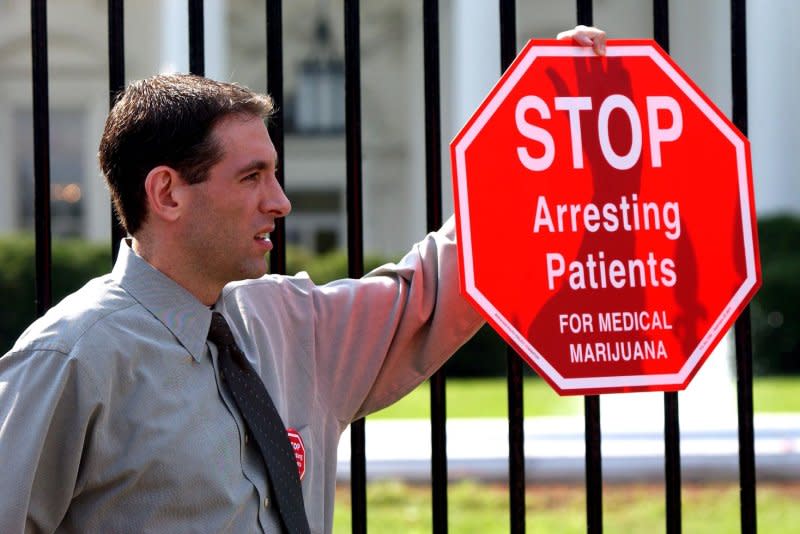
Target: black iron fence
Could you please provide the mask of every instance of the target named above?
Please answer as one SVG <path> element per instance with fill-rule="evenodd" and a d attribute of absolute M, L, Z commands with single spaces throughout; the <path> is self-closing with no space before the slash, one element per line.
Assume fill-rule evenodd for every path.
<path fill-rule="evenodd" d="M 47 18 L 47 0 L 31 0 L 31 32 L 32 40 L 36 261 L 36 313 L 41 315 L 51 306 L 51 243 Z M 359 0 L 344 0 L 347 215 L 347 237 L 350 277 L 363 275 L 362 154 Z M 426 185 L 427 227 L 432 230 L 442 224 L 441 157 L 439 7 L 437 0 L 423 0 Z M 735 325 L 736 366 L 737 374 L 741 532 L 756 532 L 755 467 L 752 389 L 752 365 L 749 309 L 745 309 Z M 509 514 L 510 532 L 525 532 L 525 478 L 521 359 L 508 348 Z M 448 481 L 445 424 L 445 377 L 440 371 L 430 379 L 431 404 L 433 532 L 448 532 Z M 681 466 L 678 393 L 664 393 L 666 532 L 681 532 Z M 602 468 L 599 396 L 586 396 L 585 401 L 585 443 L 587 532 L 602 532 Z M 733 122 L 746 135 L 747 123 L 746 0 L 730 0 Z M 282 3 L 278 0 L 266 0 L 266 26 L 267 90 L 275 100 L 279 111 L 283 109 Z M 364 420 L 353 423 L 351 430 L 352 455 L 351 460 L 352 522 L 354 532 L 366 532 L 367 519 L 365 441 Z M 124 87 L 124 0 L 108 0 L 109 101 Z M 203 0 L 188 0 L 190 71 L 204 75 Z M 499 0 L 501 64 L 504 70 L 516 56 L 516 8 L 514 0 Z M 653 0 L 653 33 L 657 42 L 669 52 L 669 0 Z M 282 219 L 271 236 L 276 245 L 270 259 L 272 272 L 285 272 L 285 229 Z M 280 111 L 269 128 L 280 161 L 284 153 L 284 121 Z M 577 0 L 576 23 L 590 25 L 593 21 L 592 0 Z M 123 231 L 116 223 L 112 229 L 114 257 Z"/>

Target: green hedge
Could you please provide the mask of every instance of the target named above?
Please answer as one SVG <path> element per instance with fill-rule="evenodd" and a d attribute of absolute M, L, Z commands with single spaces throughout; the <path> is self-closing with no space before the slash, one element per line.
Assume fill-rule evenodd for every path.
<path fill-rule="evenodd" d="M 755 371 L 760 375 L 777 374 L 800 374 L 800 217 L 776 216 L 759 220 L 759 233 L 763 286 L 754 299 L 751 308 Z M 28 324 L 33 321 L 35 314 L 34 291 L 34 243 L 31 237 L 0 237 L 0 289 L 7 304 L 0 309 L 0 354 L 5 353 Z M 55 241 L 53 245 L 53 294 L 55 303 L 91 278 L 109 271 L 110 266 L 110 249 L 108 244 L 95 244 L 78 241 Z M 487 326 L 465 345 L 447 365 L 448 374 L 455 376 L 500 376 L 506 373 L 506 348 L 501 339 Z M 316 283 L 322 283 L 347 276 L 347 258 L 345 253 L 337 251 L 316 257 L 302 249 L 290 247 L 287 252 L 287 271 L 292 273 L 302 270 L 308 271 Z M 366 256 L 365 269 L 369 270 L 393 258 Z"/>
<path fill-rule="evenodd" d="M 6 305 L 0 307 L 0 355 L 8 351 L 21 333 L 35 318 L 35 247 L 33 238 L 28 236 L 5 236 L 0 239 L 0 292 Z M 109 271 L 111 266 L 111 246 L 75 240 L 54 240 L 52 247 L 52 291 L 54 304 L 86 283 L 86 281 Z"/>
<path fill-rule="evenodd" d="M 759 241 L 763 283 L 751 306 L 751 318 L 754 354 L 754 371 L 760 375 L 773 374 L 800 374 L 800 218 L 785 215 L 759 220 Z"/>

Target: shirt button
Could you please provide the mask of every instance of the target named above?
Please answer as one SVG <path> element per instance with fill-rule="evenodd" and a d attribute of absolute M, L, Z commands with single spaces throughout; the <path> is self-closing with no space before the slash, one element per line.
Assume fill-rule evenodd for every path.
<path fill-rule="evenodd" d="M 268 497 L 267 496 L 264 500 L 264 507 L 267 508 L 269 507 L 270 502 Z"/>
<path fill-rule="evenodd" d="M 246 445 L 249 443 L 249 437 L 248 433 L 245 433 L 244 436 L 244 441 Z"/>

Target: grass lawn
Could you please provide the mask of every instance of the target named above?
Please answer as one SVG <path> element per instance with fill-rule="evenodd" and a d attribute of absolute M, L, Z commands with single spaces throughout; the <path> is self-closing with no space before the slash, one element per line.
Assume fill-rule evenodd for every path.
<path fill-rule="evenodd" d="M 446 388 L 447 396 L 447 417 L 452 418 L 479 417 L 507 417 L 507 387 L 505 378 L 488 378 L 486 379 L 448 379 Z M 753 388 L 754 406 L 755 412 L 800 412 L 800 377 L 772 377 L 755 379 Z M 542 379 L 531 377 L 524 380 L 524 413 L 526 417 L 552 415 L 583 415 L 583 397 L 559 397 Z M 424 384 L 398 403 L 370 416 L 377 419 L 408 418 L 428 418 L 430 413 L 430 397 L 428 384 Z"/>
<path fill-rule="evenodd" d="M 800 377 L 772 377 L 768 378 L 756 378 L 754 381 L 753 393 L 754 399 L 754 412 L 774 412 L 778 413 L 787 412 L 800 412 Z"/>
<path fill-rule="evenodd" d="M 396 481 L 368 483 L 368 529 L 369 533 L 429 533 L 432 529 L 430 487 Z M 606 484 L 603 495 L 604 532 L 652 534 L 665 532 L 664 488 L 662 484 Z M 450 484 L 448 492 L 448 521 L 450 533 L 507 533 L 509 529 L 507 489 L 500 485 L 465 481 Z M 682 490 L 682 531 L 694 534 L 723 534 L 740 532 L 739 489 L 734 483 L 711 483 L 706 485 L 684 484 Z M 531 533 L 586 533 L 585 490 L 582 485 L 530 485 L 526 495 L 526 532 Z M 499 379 L 447 379 L 447 414 L 449 418 L 480 417 L 507 417 L 506 380 Z M 800 482 L 784 483 L 761 483 L 757 488 L 758 531 L 770 533 L 800 532 Z M 800 377 L 756 378 L 753 389 L 755 411 L 762 413 L 800 412 Z M 553 415 L 583 415 L 583 397 L 558 397 L 542 379 L 531 377 L 524 380 L 524 413 L 526 417 Z M 423 385 L 399 402 L 369 418 L 429 418 L 429 386 Z M 337 489 L 333 532 L 346 533 L 351 531 L 349 487 L 343 486 Z"/>
<path fill-rule="evenodd" d="M 428 533 L 432 531 L 430 489 L 426 486 L 413 486 L 398 482 L 379 482 L 368 484 L 368 532 L 373 533 Z M 609 485 L 604 488 L 604 532 L 634 534 L 653 534 L 665 531 L 665 511 L 663 487 L 654 485 Z M 462 482 L 450 486 L 448 497 L 448 520 L 450 533 L 507 533 L 509 529 L 507 489 L 501 486 Z M 738 487 L 728 484 L 684 485 L 682 503 L 683 532 L 695 534 L 723 534 L 740 532 Z M 583 486 L 548 486 L 529 487 L 526 497 L 526 530 L 530 533 L 585 533 L 585 495 Z M 757 491 L 758 531 L 768 533 L 800 532 L 800 484 L 761 484 Z M 349 487 L 341 486 L 337 491 L 334 519 L 334 533 L 351 533 Z"/>

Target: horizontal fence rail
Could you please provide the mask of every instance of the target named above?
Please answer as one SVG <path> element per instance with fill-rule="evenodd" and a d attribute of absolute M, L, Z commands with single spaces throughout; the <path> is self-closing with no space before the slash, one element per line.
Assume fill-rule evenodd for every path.
<path fill-rule="evenodd" d="M 31 0 L 32 89 L 34 152 L 33 164 L 36 253 L 36 313 L 41 316 L 51 305 L 52 293 L 48 47 L 46 0 Z M 364 273 L 361 83 L 360 0 L 343 0 L 345 74 L 345 139 L 348 276 L 360 278 Z M 442 124 L 440 46 L 441 7 L 438 0 L 422 0 L 424 86 L 426 226 L 430 232 L 442 225 Z M 753 374 L 749 307 L 745 309 L 735 324 L 738 421 L 741 533 L 756 533 L 756 489 L 752 389 Z M 509 526 L 511 533 L 526 532 L 526 487 L 522 361 L 509 346 L 507 379 L 509 454 L 508 462 Z M 431 377 L 431 482 L 433 533 L 448 532 L 448 485 L 446 419 L 446 378 L 443 370 Z M 284 86 L 283 13 L 281 0 L 266 1 L 266 37 L 267 89 L 275 101 L 277 112 L 267 125 L 279 159 L 278 181 L 284 185 Z M 587 532 L 598 533 L 603 531 L 603 490 L 600 397 L 595 395 L 584 398 L 586 521 Z M 664 468 L 667 532 L 673 534 L 682 531 L 679 393 L 664 393 Z M 730 0 L 731 28 L 732 121 L 746 135 L 747 131 L 746 0 Z M 367 532 L 367 467 L 365 451 L 365 427 L 363 419 L 351 424 L 351 488 L 353 533 Z M 111 106 L 125 85 L 124 0 L 108 0 L 108 93 Z M 205 45 L 203 0 L 188 0 L 189 70 L 197 75 L 205 74 Z M 498 0 L 501 69 L 510 65 L 517 53 L 517 14 L 515 1 Z M 652 0 L 654 38 L 666 52 L 670 50 L 669 0 Z M 275 246 L 270 257 L 270 271 L 280 274 L 286 271 L 286 244 L 285 223 L 281 218 L 271 236 Z M 595 21 L 592 0 L 576 0 L 576 23 L 590 25 Z M 112 217 L 112 250 L 114 259 L 124 233 L 116 217 Z"/>

